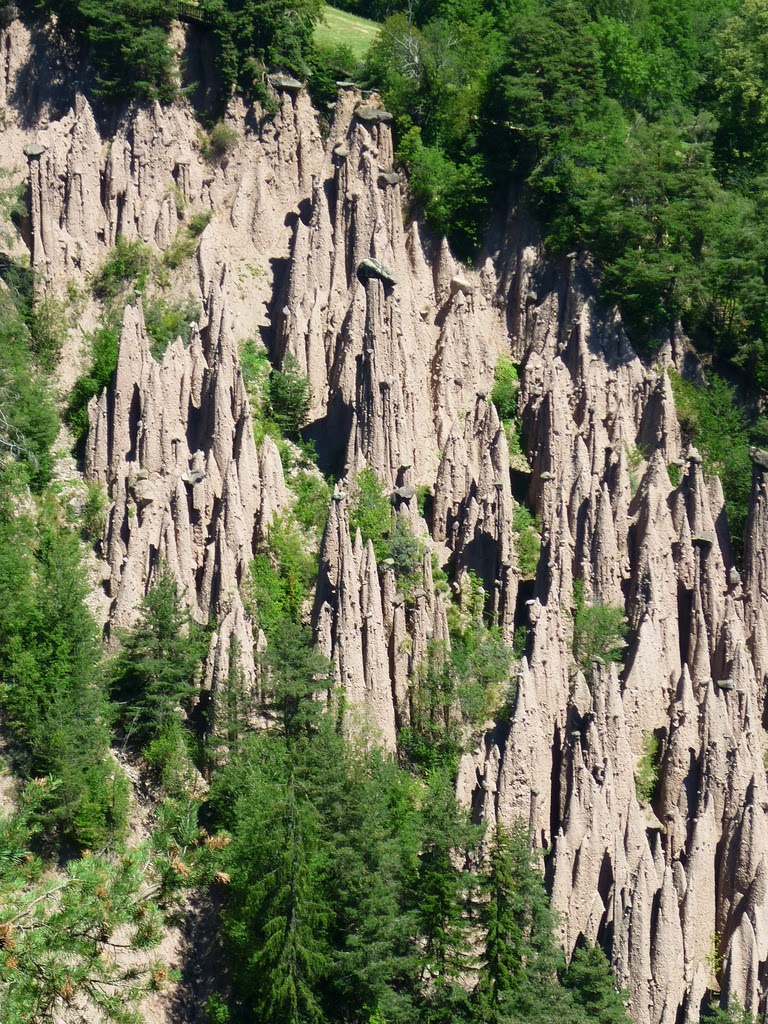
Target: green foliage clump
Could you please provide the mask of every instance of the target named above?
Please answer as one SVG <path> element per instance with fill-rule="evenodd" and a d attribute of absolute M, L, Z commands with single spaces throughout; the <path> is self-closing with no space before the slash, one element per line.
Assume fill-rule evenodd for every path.
<path fill-rule="evenodd" d="M 15 513 L 12 501 L 0 513 L 0 702 L 5 724 L 16 743 L 15 768 L 23 777 L 53 776 L 59 781 L 45 801 L 45 834 L 88 846 L 99 845 L 122 828 L 125 814 L 125 779 L 109 756 L 109 706 L 99 661 L 98 630 L 84 602 L 88 592 L 76 536 L 60 526 L 56 507 L 48 499 L 37 518 Z"/>
<path fill-rule="evenodd" d="M 199 680 L 201 664 L 207 649 L 205 634 L 193 621 L 183 602 L 175 580 L 168 566 L 161 566 L 152 585 L 140 603 L 138 620 L 134 626 L 120 633 L 121 649 L 112 662 L 109 674 L 113 697 L 119 704 L 119 721 L 126 738 L 144 747 L 149 747 L 157 768 L 168 762 L 182 735 L 179 729 L 179 708 L 189 710 Z"/>
<path fill-rule="evenodd" d="M 279 439 L 280 435 L 279 427 L 269 421 L 267 403 L 267 385 L 272 369 L 265 349 L 259 346 L 254 339 L 248 339 L 242 346 L 240 352 L 240 366 L 244 383 L 249 399 L 255 441 L 259 446 L 267 434 Z"/>
<path fill-rule="evenodd" d="M 32 340 L 17 307 L 8 292 L 0 291 L 0 480 L 11 463 L 37 491 L 49 481 L 51 466 L 51 447 L 58 429 L 58 421 L 49 388 L 31 353 Z"/>
<path fill-rule="evenodd" d="M 164 963 L 144 954 L 158 946 L 186 888 L 207 883 L 215 876 L 218 856 L 226 837 L 212 837 L 198 828 L 196 806 L 160 808 L 160 823 L 149 842 L 128 850 L 120 848 L 68 859 L 65 867 L 53 872 L 39 857 L 36 840 L 45 803 L 57 787 L 56 781 L 44 778 L 25 786 L 14 814 L 0 816 L 0 888 L 4 894 L 0 914 L 0 1018 L 8 1024 L 64 1018 L 68 1007 L 77 1006 L 78 1014 L 117 1024 L 134 1024 L 142 999 L 176 977 Z M 132 960 L 115 955 L 116 948 L 125 948 Z"/>
<path fill-rule="evenodd" d="M 314 530 L 317 536 L 321 537 L 325 528 L 333 489 L 329 482 L 316 472 L 302 470 L 289 478 L 288 483 L 296 498 L 294 509 L 294 514 L 301 527 L 305 530 Z"/>
<path fill-rule="evenodd" d="M 364 542 L 372 541 L 378 563 L 389 557 L 389 549 L 387 541 L 393 518 L 391 501 L 383 484 L 372 469 L 366 466 L 356 477 L 356 488 L 352 496 L 349 509 L 349 522 L 352 535 L 359 529 Z"/>
<path fill-rule="evenodd" d="M 207 16 L 218 45 L 217 64 L 227 89 L 236 85 L 250 98 L 264 100 L 267 96 L 265 84 L 267 68 L 281 67 L 303 78 L 310 70 L 308 61 L 313 47 L 313 30 L 320 17 L 322 4 L 319 0 L 271 0 L 270 4 L 256 0 L 201 0 L 200 6 Z"/>
<path fill-rule="evenodd" d="M 190 218 L 188 226 L 189 233 L 196 238 L 200 236 L 211 221 L 213 217 L 213 210 L 203 210 L 195 214 Z"/>
<path fill-rule="evenodd" d="M 519 386 L 518 373 L 515 365 L 509 357 L 502 355 L 498 361 L 494 373 L 494 385 L 491 395 L 491 399 L 497 410 L 500 420 L 504 422 L 514 419 L 516 411 Z"/>
<path fill-rule="evenodd" d="M 480 618 L 465 623 L 454 614 L 450 629 L 450 648 L 440 641 L 430 640 L 424 659 L 411 680 L 410 693 L 410 724 L 399 731 L 399 743 L 408 762 L 419 771 L 427 772 L 437 770 L 455 772 L 468 730 L 474 733 L 505 706 L 514 703 L 515 689 L 510 683 L 510 673 L 514 652 L 504 641 L 498 627 L 487 627 Z"/>
<path fill-rule="evenodd" d="M 188 345 L 191 339 L 192 323 L 199 321 L 202 312 L 197 301 L 189 297 L 168 301 L 160 297 L 149 298 L 144 304 L 144 314 L 146 329 L 150 339 L 150 348 L 155 359 L 161 360 L 165 351 L 177 338 L 181 338 L 184 345 Z"/>
<path fill-rule="evenodd" d="M 122 235 L 117 238 L 115 245 L 110 251 L 103 265 L 93 279 L 92 287 L 95 297 L 111 303 L 130 286 L 136 286 L 140 291 L 144 288 L 150 269 L 151 262 L 148 248 L 140 239 L 129 243 Z"/>
<path fill-rule="evenodd" d="M 201 133 L 199 137 L 200 150 L 204 160 L 211 163 L 221 161 L 237 144 L 239 136 L 236 130 L 222 121 L 217 121 L 207 133 Z"/>
<path fill-rule="evenodd" d="M 47 372 L 53 371 L 57 365 L 68 329 L 69 314 L 66 304 L 50 296 L 45 296 L 33 304 L 29 325 L 31 347 L 42 369 Z"/>
<path fill-rule="evenodd" d="M 164 288 L 168 283 L 167 270 L 176 270 L 194 255 L 198 248 L 200 235 L 211 218 L 203 221 L 207 215 L 203 213 L 194 216 L 186 227 L 179 230 L 170 245 L 162 255 L 159 279 Z"/>
<path fill-rule="evenodd" d="M 289 354 L 285 358 L 282 370 L 273 370 L 266 383 L 267 416 L 276 423 L 282 433 L 289 436 L 296 436 L 301 427 L 305 424 L 312 402 L 312 395 L 308 378 L 301 373 L 294 357 Z"/>
<path fill-rule="evenodd" d="M 365 466 L 356 477 L 355 488 L 349 507 L 349 524 L 352 537 L 359 528 L 364 543 L 371 541 L 378 565 L 388 561 L 392 566 L 399 584 L 408 592 L 415 586 L 423 554 L 422 545 L 413 534 L 410 524 L 403 516 L 394 513 L 391 499 L 383 483 L 370 467 Z"/>
<path fill-rule="evenodd" d="M 169 0 L 46 0 L 26 0 L 20 6 L 24 15 L 56 15 L 60 31 L 67 37 L 88 46 L 95 74 L 94 92 L 97 96 L 113 102 L 130 100 L 171 102 L 177 94 L 175 61 L 168 37 L 171 22 L 176 13 L 176 4 Z"/>
<path fill-rule="evenodd" d="M 410 192 L 431 229 L 438 235 L 449 235 L 459 253 L 466 256 L 478 248 L 485 223 L 490 181 L 484 173 L 482 157 L 477 153 L 465 161 L 454 161 L 437 146 L 423 144 L 421 127 L 414 127 L 402 137 L 398 150 L 398 156 L 408 170 Z"/>
<path fill-rule="evenodd" d="M 540 532 L 541 528 L 540 520 L 536 517 L 523 505 L 516 505 L 513 516 L 513 523 L 514 527 L 519 570 L 522 578 L 527 580 L 534 579 L 537 573 L 541 544 Z"/>
<path fill-rule="evenodd" d="M 587 945 L 576 950 L 570 963 L 563 976 L 563 983 L 566 989 L 570 991 L 583 1009 L 586 1019 L 597 1024 L 628 1024 L 629 1018 L 624 1004 L 628 1001 L 628 993 L 624 991 L 618 992 L 610 972 L 610 965 L 602 949 L 598 946 Z"/>
<path fill-rule="evenodd" d="M 65 413 L 66 420 L 72 429 L 78 442 L 82 445 L 87 435 L 89 423 L 88 416 L 88 404 L 92 398 L 98 396 L 110 383 L 117 367 L 119 349 L 120 327 L 120 318 L 116 311 L 112 310 L 102 320 L 97 328 L 90 337 L 90 341 L 92 353 L 90 366 L 87 372 L 76 381 L 69 396 Z"/>
<path fill-rule="evenodd" d="M 706 475 L 717 473 L 722 480 L 730 530 L 735 543 L 740 547 L 743 539 L 750 501 L 752 470 L 749 458 L 749 428 L 744 409 L 739 402 L 734 388 L 715 374 L 708 374 L 706 385 L 700 385 L 682 378 L 673 371 L 670 373 L 678 417 L 686 438 L 697 445 L 702 456 Z"/>
<path fill-rule="evenodd" d="M 583 596 L 583 582 L 577 579 L 574 583 L 574 594 L 575 612 L 573 626 L 573 645 L 574 655 L 578 663 L 587 676 L 591 675 L 592 664 L 596 659 L 606 664 L 617 663 L 622 659 L 627 629 L 623 609 L 602 603 L 587 604 Z"/>
<path fill-rule="evenodd" d="M 100 483 L 86 481 L 86 494 L 83 506 L 81 519 L 82 531 L 85 538 L 95 542 L 100 539 L 104 531 L 106 511 L 108 504 L 108 494 Z"/>
<path fill-rule="evenodd" d="M 269 641 L 278 634 L 281 624 L 288 621 L 298 624 L 301 620 L 302 612 L 316 574 L 316 560 L 307 551 L 304 537 L 291 519 L 277 517 L 270 524 L 266 539 L 251 563 L 249 590 L 257 622 Z"/>
<path fill-rule="evenodd" d="M 407 591 L 411 590 L 420 576 L 423 551 L 422 545 L 414 535 L 410 524 L 404 515 L 396 514 L 393 519 L 387 540 L 388 556 L 392 563 L 392 567 L 399 584 Z"/>
<path fill-rule="evenodd" d="M 360 74 L 359 62 L 350 46 L 343 42 L 318 43 L 316 32 L 313 51 L 309 58 L 311 73 L 308 85 L 316 108 L 322 110 L 326 104 L 335 102 L 338 91 L 337 81 L 356 81 Z"/>
<path fill-rule="evenodd" d="M 730 1001 L 729 1007 L 725 1008 L 710 1005 L 703 1013 L 701 1019 L 704 1024 L 757 1024 L 756 1018 L 749 1014 L 740 1004 L 735 998 Z"/>
<path fill-rule="evenodd" d="M 643 737 L 643 752 L 638 762 L 635 774 L 635 782 L 638 799 L 642 804 L 649 805 L 655 797 L 659 781 L 661 745 L 658 737 L 653 732 L 644 732 Z"/>

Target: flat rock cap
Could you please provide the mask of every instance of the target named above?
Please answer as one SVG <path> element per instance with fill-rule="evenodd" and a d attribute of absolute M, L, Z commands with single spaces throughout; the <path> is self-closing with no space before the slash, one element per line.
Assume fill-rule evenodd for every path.
<path fill-rule="evenodd" d="M 368 104 L 362 104 L 356 108 L 355 113 L 356 117 L 364 122 L 373 124 L 390 122 L 394 119 L 392 113 L 381 108 Z"/>
<path fill-rule="evenodd" d="M 357 269 L 357 275 L 359 280 L 364 284 L 372 278 L 378 278 L 387 285 L 396 285 L 398 282 L 396 277 L 392 271 L 383 264 L 372 258 L 366 258 L 361 261 Z"/>
<path fill-rule="evenodd" d="M 304 87 L 302 82 L 286 74 L 275 73 L 268 75 L 268 81 L 274 88 L 286 91 L 293 92 L 301 90 Z"/>

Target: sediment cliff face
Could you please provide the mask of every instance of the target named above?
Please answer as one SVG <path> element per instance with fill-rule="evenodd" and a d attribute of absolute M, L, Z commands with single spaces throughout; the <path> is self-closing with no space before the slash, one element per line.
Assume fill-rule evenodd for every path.
<path fill-rule="evenodd" d="M 763 727 L 768 666 L 768 458 L 757 452 L 742 579 L 734 566 L 720 482 L 705 479 L 699 453 L 683 448 L 666 367 L 680 362 L 683 340 L 668 341 L 649 368 L 635 355 L 617 318 L 600 306 L 587 259 L 548 263 L 532 228 L 511 210 L 503 245 L 470 270 L 403 218 L 403 184 L 394 168 L 391 129 L 377 102 L 343 87 L 325 139 L 305 91 L 281 87 L 274 119 L 233 103 L 227 116 L 240 141 L 213 167 L 201 157 L 192 112 L 184 105 L 129 114 L 104 138 L 84 97 L 47 118 L 44 97 L 25 95 L 20 80 L 33 40 L 17 23 L 0 32 L 6 62 L 4 150 L 10 169 L 29 176 L 31 264 L 54 293 L 98 269 L 120 233 L 166 251 L 182 228 L 176 200 L 212 214 L 192 266 L 180 269 L 173 283 L 198 295 L 204 312 L 187 349 L 178 341 L 158 363 L 150 353 L 140 300 L 125 308 L 116 380 L 91 404 L 85 473 L 106 487 L 110 503 L 103 544 L 112 624 L 128 623 L 162 556 L 181 582 L 196 618 L 218 622 L 208 669 L 209 686 L 226 675 L 231 636 L 237 636 L 251 680 L 255 677 L 254 630 L 238 592 L 256 543 L 289 500 L 278 452 L 269 439 L 256 448 L 237 346 L 261 327 L 268 330 L 277 363 L 290 353 L 312 382 L 312 433 L 340 476 L 322 543 L 312 626 L 346 696 L 349 728 L 367 730 L 391 749 L 410 716 L 409 683 L 434 639 L 449 643 L 445 600 L 434 584 L 428 551 L 420 588 L 406 600 L 393 573 L 349 528 L 348 494 L 358 471 L 367 464 L 389 485 L 396 506 L 461 585 L 469 569 L 476 573 L 507 641 L 521 624 L 529 630 L 511 722 L 489 729 L 461 762 L 457 793 L 486 822 L 526 819 L 548 852 L 548 878 L 567 953 L 583 938 L 605 944 L 638 1024 L 696 1022 L 706 990 L 718 984 L 754 1014 L 764 1009 L 768 962 L 768 812 Z M 623 664 L 578 668 L 572 651 L 574 580 L 582 580 L 585 599 L 623 605 L 630 625 Z M 496 360 L 504 352 L 520 363 L 520 411 L 531 472 L 510 474 L 507 435 L 489 398 Z M 523 490 L 543 523 L 541 555 L 535 582 L 522 585 L 512 513 Z M 660 786 L 651 808 L 637 799 L 635 769 L 651 733 L 661 742 Z M 432 488 L 430 523 L 418 515 L 416 485 Z M 679 466 L 680 484 L 672 486 L 667 466 Z"/>

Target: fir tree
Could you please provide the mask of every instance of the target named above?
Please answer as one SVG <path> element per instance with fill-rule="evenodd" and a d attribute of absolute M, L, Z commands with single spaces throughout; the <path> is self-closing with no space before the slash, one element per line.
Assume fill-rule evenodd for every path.
<path fill-rule="evenodd" d="M 587 1019 L 595 1024 L 631 1024 L 624 1006 L 624 1001 L 629 997 L 627 992 L 617 992 L 610 970 L 610 965 L 603 951 L 597 946 L 587 946 L 576 950 L 563 978 L 564 986 L 571 991 L 579 1005 L 584 1009 Z"/>
<path fill-rule="evenodd" d="M 169 568 L 163 565 L 155 583 L 141 602 L 138 621 L 134 627 L 121 633 L 122 648 L 112 666 L 112 683 L 114 695 L 123 705 L 122 718 L 127 737 L 146 744 L 172 731 L 178 721 L 177 709 L 180 704 L 187 705 L 194 693 L 206 647 L 204 635 L 182 603 L 176 582 Z"/>
<path fill-rule="evenodd" d="M 317 726 L 325 706 L 317 699 L 318 695 L 328 689 L 330 665 L 317 651 L 312 644 L 311 631 L 305 626 L 296 624 L 286 619 L 277 626 L 266 653 L 265 663 L 269 673 L 271 692 L 267 697 L 265 711 L 275 722 L 280 732 L 291 740 L 312 732 Z"/>
<path fill-rule="evenodd" d="M 472 965 L 472 957 L 468 954 L 470 923 L 471 901 L 477 882 L 476 875 L 459 865 L 466 861 L 468 852 L 479 840 L 479 830 L 473 827 L 457 805 L 449 779 L 440 775 L 430 778 L 423 809 L 424 823 L 415 890 L 415 905 L 421 950 L 420 976 L 423 982 L 432 979 L 439 987 L 451 982 Z"/>
<path fill-rule="evenodd" d="M 568 1020 L 574 1016 L 570 1002 L 558 983 L 558 971 L 564 966 L 564 958 L 555 941 L 553 930 L 555 922 L 531 846 L 530 835 L 522 823 L 517 821 L 510 834 L 498 825 L 493 837 L 487 882 L 488 900 L 484 910 L 484 922 L 486 930 L 486 953 L 481 985 L 488 1007 L 488 1019 L 495 1022 L 521 1020 L 531 1023 L 555 1019 Z"/>

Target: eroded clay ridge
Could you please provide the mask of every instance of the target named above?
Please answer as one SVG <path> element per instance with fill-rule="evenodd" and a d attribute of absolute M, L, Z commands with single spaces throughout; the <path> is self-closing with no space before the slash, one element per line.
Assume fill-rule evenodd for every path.
<path fill-rule="evenodd" d="M 397 590 L 393 572 L 349 531 L 346 491 L 366 462 L 391 486 L 398 509 L 456 571 L 475 570 L 507 639 L 521 622 L 530 627 L 512 721 L 489 730 L 461 764 L 459 794 L 486 821 L 525 818 L 552 852 L 548 874 L 567 952 L 584 936 L 605 943 L 638 1023 L 696 1021 L 706 989 L 717 983 L 754 1013 L 761 1009 L 768 961 L 768 819 L 762 724 L 768 664 L 768 460 L 756 457 L 743 581 L 734 568 L 720 483 L 705 481 L 698 452 L 682 449 L 666 367 L 681 362 L 682 339 L 666 344 L 652 370 L 635 357 L 619 321 L 598 306 L 588 260 L 547 264 L 534 232 L 512 211 L 501 246 L 471 272 L 455 263 L 446 245 L 426 245 L 418 223 L 405 226 L 388 122 L 352 88 L 342 91 L 325 141 L 303 91 L 282 91 L 277 116 L 264 120 L 234 103 L 229 118 L 241 141 L 217 167 L 201 159 L 192 114 L 185 106 L 139 111 L 102 140 L 87 102 L 80 97 L 63 116 L 29 129 L 13 101 L 13 73 L 24 65 L 24 30 L 5 30 L 8 154 L 35 143 L 30 160 L 33 264 L 56 288 L 99 267 L 118 232 L 166 249 L 182 226 L 170 201 L 178 188 L 194 208 L 213 210 L 189 284 L 204 303 L 203 323 L 187 349 L 177 342 L 158 364 L 149 351 L 139 303 L 126 309 L 116 381 L 92 406 L 87 472 L 107 486 L 112 504 L 106 540 L 114 621 L 126 621 L 148 584 L 158 551 L 173 565 L 200 617 L 214 613 L 251 642 L 237 587 L 261 531 L 287 497 L 278 460 L 269 444 L 256 451 L 237 356 L 237 344 L 258 326 L 270 327 L 276 360 L 290 352 L 312 380 L 314 429 L 348 470 L 331 506 L 312 620 L 318 641 L 348 695 L 350 727 L 373 728 L 390 747 L 409 714 L 409 683 L 433 637 L 448 642 L 444 605 L 425 558 L 422 588 L 408 601 Z M 520 583 L 507 437 L 488 398 L 495 362 L 502 351 L 520 363 L 520 399 L 530 463 L 529 500 L 543 521 L 543 545 L 535 584 Z M 572 656 L 573 579 L 583 580 L 585 598 L 623 604 L 631 629 L 623 668 L 594 666 L 588 683 Z M 646 736 L 654 731 L 662 740 L 661 781 L 652 810 L 639 804 L 633 775 Z M 414 491 L 418 483 L 433 487 L 433 512 L 429 526 L 419 517 Z M 667 465 L 682 468 L 680 485 L 671 485 Z M 262 268 L 242 285 L 244 265 Z"/>

